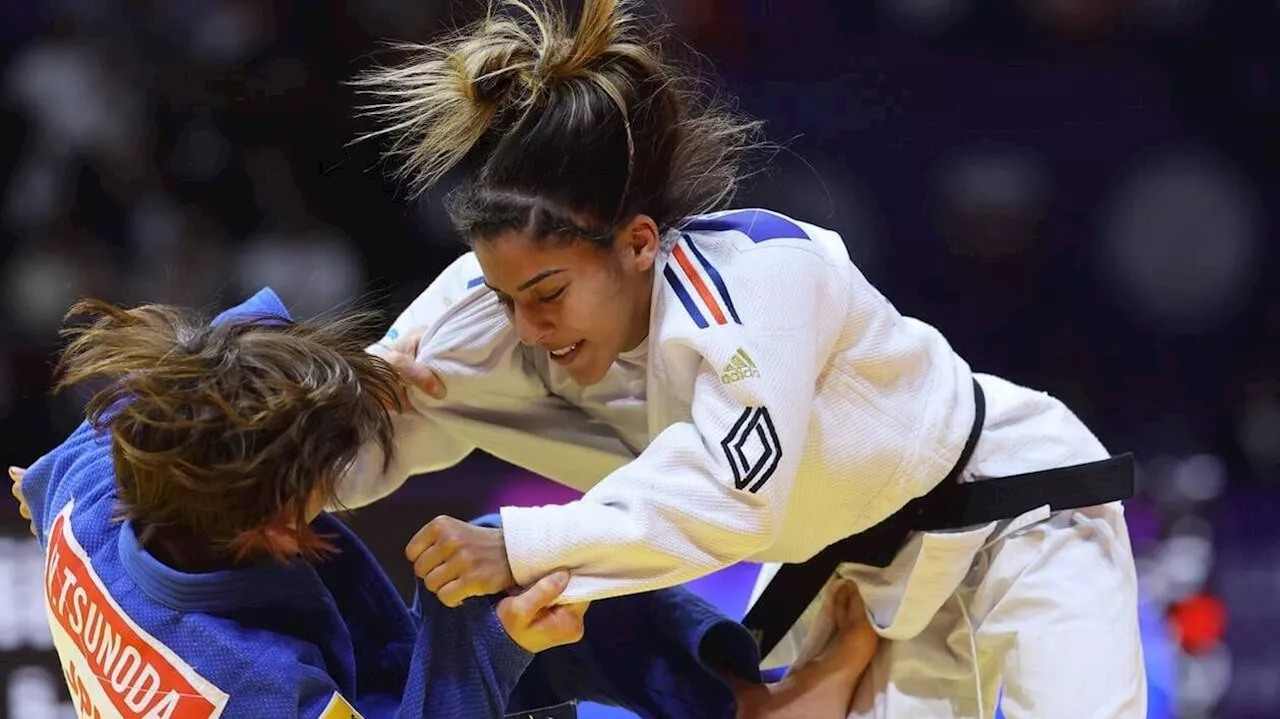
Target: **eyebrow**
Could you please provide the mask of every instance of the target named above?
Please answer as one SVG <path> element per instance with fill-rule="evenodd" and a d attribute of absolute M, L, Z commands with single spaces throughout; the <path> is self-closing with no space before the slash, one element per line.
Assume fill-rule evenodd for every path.
<path fill-rule="evenodd" d="M 526 290 L 547 278 L 565 271 L 565 268 L 551 268 L 542 271 L 520 285 L 516 291 L 518 292 Z M 499 290 L 486 282 L 486 284 L 492 291 L 499 292 Z"/>

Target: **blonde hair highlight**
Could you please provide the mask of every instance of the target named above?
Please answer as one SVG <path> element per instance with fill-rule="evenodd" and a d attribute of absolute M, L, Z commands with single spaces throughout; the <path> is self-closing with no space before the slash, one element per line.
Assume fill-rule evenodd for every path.
<path fill-rule="evenodd" d="M 598 222 L 615 222 L 656 196 L 669 224 L 685 216 L 717 209 L 732 196 L 738 185 L 740 157 L 759 146 L 760 122 L 737 116 L 725 103 L 711 101 L 695 90 L 694 83 L 663 59 L 656 34 L 641 26 L 626 0 L 584 0 L 575 24 L 561 6 L 549 1 L 536 5 L 530 0 L 499 0 L 482 19 L 429 44 L 398 44 L 409 57 L 403 64 L 375 68 L 354 80 L 357 91 L 372 100 L 361 112 L 380 126 L 356 140 L 388 139 L 387 157 L 399 160 L 393 176 L 407 182 L 415 195 L 433 186 L 477 149 L 489 151 L 474 182 L 479 188 L 541 196 L 567 213 L 594 210 Z M 558 188 L 529 192 L 541 179 L 521 176 L 515 188 L 501 155 L 534 131 L 541 115 L 553 109 L 564 122 L 564 132 L 620 121 L 625 144 L 626 176 L 615 188 L 617 213 L 601 208 L 566 207 L 552 196 L 565 193 Z M 617 117 L 602 116 L 605 97 Z"/>

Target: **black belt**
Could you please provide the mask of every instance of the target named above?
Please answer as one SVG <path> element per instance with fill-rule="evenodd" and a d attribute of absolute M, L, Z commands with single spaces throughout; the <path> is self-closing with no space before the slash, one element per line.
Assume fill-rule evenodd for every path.
<path fill-rule="evenodd" d="M 1132 455 L 1124 454 L 1096 462 L 974 482 L 959 483 L 960 475 L 970 460 L 985 422 L 985 395 L 975 379 L 975 419 L 958 461 L 942 481 L 925 495 L 911 501 L 892 516 L 865 531 L 838 541 L 803 563 L 783 565 L 742 621 L 759 643 L 762 658 L 768 655 L 809 605 L 841 563 L 853 562 L 882 568 L 888 566 L 913 532 L 957 529 L 1012 518 L 1046 505 L 1053 511 L 1080 508 L 1131 498 L 1134 493 L 1134 468 Z"/>

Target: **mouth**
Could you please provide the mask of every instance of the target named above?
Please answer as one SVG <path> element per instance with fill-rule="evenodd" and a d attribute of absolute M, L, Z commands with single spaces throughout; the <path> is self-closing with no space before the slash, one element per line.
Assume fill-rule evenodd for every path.
<path fill-rule="evenodd" d="M 548 350 L 552 360 L 562 365 L 567 365 L 574 359 L 579 352 L 585 341 L 579 341 L 555 350 Z"/>

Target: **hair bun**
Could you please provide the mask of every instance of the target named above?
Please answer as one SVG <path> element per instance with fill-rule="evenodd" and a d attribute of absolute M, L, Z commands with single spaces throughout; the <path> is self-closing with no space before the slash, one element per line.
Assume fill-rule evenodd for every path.
<path fill-rule="evenodd" d="M 393 176 L 410 181 L 415 196 L 437 183 L 486 139 L 483 163 L 494 161 L 497 143 L 532 132 L 535 123 L 554 116 L 545 134 L 557 143 L 554 149 L 523 148 L 534 155 L 572 152 L 587 157 L 598 151 L 584 145 L 584 127 L 599 137 L 617 130 L 625 148 L 626 175 L 615 193 L 629 196 L 632 173 L 646 188 L 643 195 L 682 198 L 663 218 L 670 221 L 721 205 L 737 184 L 738 155 L 755 146 L 759 123 L 738 117 L 725 105 L 698 92 L 700 84 L 663 64 L 658 33 L 644 26 L 633 14 L 637 0 L 492 0 L 484 17 L 428 44 L 401 46 L 413 54 L 405 63 L 368 71 L 355 81 L 360 93 L 373 101 L 361 108 L 361 116 L 375 119 L 381 126 L 357 139 L 388 137 L 391 141 L 386 155 L 402 159 Z M 597 214 L 614 216 L 619 201 L 612 197 L 605 205 Z M 651 161 L 637 162 L 636 153 L 655 154 Z M 548 178 L 525 178 L 533 184 L 555 183 Z M 563 167 L 563 156 L 545 161 Z M 579 5 L 580 12 L 569 13 L 566 4 Z M 682 171 L 663 169 L 674 162 Z"/>
<path fill-rule="evenodd" d="M 480 47 L 470 48 L 456 56 L 461 66 L 469 95 L 473 101 L 483 104 L 497 104 L 508 98 L 515 86 L 528 72 L 533 63 L 528 50 L 511 41 L 497 43 L 477 43 Z"/>
<path fill-rule="evenodd" d="M 512 91 L 518 73 L 507 71 L 501 71 L 496 73 L 490 73 L 474 78 L 471 83 L 471 93 L 477 102 L 486 103 L 500 103 L 508 97 Z"/>

